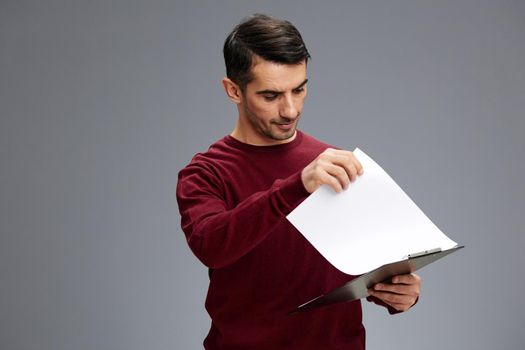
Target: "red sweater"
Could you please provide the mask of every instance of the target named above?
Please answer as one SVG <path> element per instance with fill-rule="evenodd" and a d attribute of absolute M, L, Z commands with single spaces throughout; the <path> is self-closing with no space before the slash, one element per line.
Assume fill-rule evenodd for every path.
<path fill-rule="evenodd" d="M 183 229 L 192 252 L 210 269 L 210 283 L 205 306 L 212 320 L 211 328 L 204 342 L 205 349 L 364 349 L 365 338 L 360 301 L 332 305 L 289 316 L 287 313 L 299 305 L 348 281 L 352 278 L 338 270 L 325 260 L 284 217 L 309 195 L 300 180 L 300 171 L 329 146 L 299 131 L 291 143 L 272 146 L 255 146 L 242 143 L 228 135 L 212 145 L 207 152 L 198 154 L 192 160 L 178 175 L 177 196 Z"/>

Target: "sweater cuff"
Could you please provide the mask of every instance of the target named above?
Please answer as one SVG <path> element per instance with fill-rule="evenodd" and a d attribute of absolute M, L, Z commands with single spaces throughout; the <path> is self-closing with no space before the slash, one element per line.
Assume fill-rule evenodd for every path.
<path fill-rule="evenodd" d="M 300 171 L 285 179 L 282 182 L 279 191 L 287 206 L 286 211 L 286 215 L 298 206 L 303 200 L 307 198 L 310 194 L 305 188 L 302 182 L 301 175 Z"/>
<path fill-rule="evenodd" d="M 381 300 L 377 298 L 372 296 L 368 296 L 366 299 L 367 301 L 372 302 L 378 305 L 385 307 L 388 311 L 390 315 L 401 313 L 402 312 L 398 310 L 387 304 Z"/>

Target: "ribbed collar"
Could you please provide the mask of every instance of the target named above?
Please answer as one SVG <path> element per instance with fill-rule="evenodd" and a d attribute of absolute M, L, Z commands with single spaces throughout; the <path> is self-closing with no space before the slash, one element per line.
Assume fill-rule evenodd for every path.
<path fill-rule="evenodd" d="M 230 135 L 224 136 L 223 140 L 226 144 L 232 147 L 246 151 L 265 152 L 271 153 L 276 152 L 280 152 L 292 149 L 298 146 L 302 142 L 303 138 L 303 133 L 297 129 L 297 133 L 295 139 L 290 142 L 280 144 L 265 146 L 261 146 L 244 143 L 236 139 Z"/>

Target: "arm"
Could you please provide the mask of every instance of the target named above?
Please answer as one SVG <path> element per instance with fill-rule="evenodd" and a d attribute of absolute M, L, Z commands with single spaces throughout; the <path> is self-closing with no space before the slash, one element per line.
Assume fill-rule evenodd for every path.
<path fill-rule="evenodd" d="M 363 172 L 362 167 L 350 151 L 327 149 L 301 171 L 285 179 L 275 181 L 268 190 L 257 192 L 248 197 L 233 208 L 227 208 L 223 193 L 223 186 L 213 170 L 201 165 L 191 165 L 180 171 L 177 189 L 177 198 L 182 220 L 181 224 L 189 245 L 196 256 L 209 268 L 220 268 L 232 263 L 256 247 L 276 226 L 280 224 L 285 216 L 320 185 L 327 184 L 339 192 Z"/>
<path fill-rule="evenodd" d="M 233 208 L 228 208 L 223 195 L 223 189 L 219 180 L 212 171 L 202 166 L 190 165 L 180 172 L 177 187 L 177 198 L 181 215 L 181 224 L 189 245 L 196 256 L 207 266 L 211 268 L 218 268 L 223 267 L 237 260 L 255 247 L 281 222 L 284 217 L 308 195 L 300 179 L 300 173 L 295 174 L 286 179 L 276 180 L 268 190 L 255 193 L 248 197 Z"/>

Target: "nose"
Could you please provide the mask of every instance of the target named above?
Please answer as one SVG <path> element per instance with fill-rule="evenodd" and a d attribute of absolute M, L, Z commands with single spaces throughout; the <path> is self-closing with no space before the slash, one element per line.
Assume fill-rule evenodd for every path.
<path fill-rule="evenodd" d="M 287 97 L 286 94 L 282 100 L 282 102 L 280 108 L 280 115 L 282 118 L 291 119 L 296 119 L 299 113 L 293 97 L 293 96 L 288 95 Z"/>

